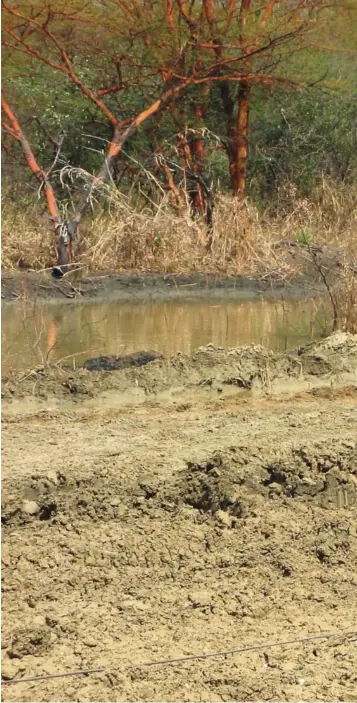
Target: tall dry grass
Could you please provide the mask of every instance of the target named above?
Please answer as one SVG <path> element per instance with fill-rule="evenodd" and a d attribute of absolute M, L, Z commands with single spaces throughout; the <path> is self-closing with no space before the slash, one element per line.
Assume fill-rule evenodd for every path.
<path fill-rule="evenodd" d="M 75 243 L 75 259 L 88 270 L 131 270 L 161 273 L 174 273 L 198 271 L 225 274 L 242 274 L 269 280 L 288 281 L 296 275 L 304 260 L 303 256 L 297 259 L 287 255 L 288 247 L 278 245 L 283 241 L 299 242 L 309 259 L 310 247 L 321 244 L 338 251 L 339 282 L 327 291 L 338 311 L 338 326 L 357 332 L 357 259 L 357 189 L 350 186 L 338 186 L 324 181 L 309 199 L 300 197 L 294 184 L 281 189 L 272 207 L 260 212 L 248 199 L 243 202 L 222 193 L 216 195 L 215 202 L 212 247 L 208 252 L 206 225 L 202 220 L 192 218 L 189 209 L 180 218 L 171 206 L 169 196 L 164 194 L 158 203 L 142 199 L 139 207 L 136 193 L 135 199 L 126 196 L 110 185 L 102 185 L 100 194 L 103 205 L 96 202 L 91 217 L 87 217 L 81 228 L 81 239 Z M 38 269 L 52 267 L 54 260 L 54 238 L 45 213 L 41 213 L 38 204 L 22 210 L 6 199 L 3 203 L 2 236 L 2 268 L 13 269 L 20 267 Z M 89 175 L 81 172 L 82 182 Z"/>
<path fill-rule="evenodd" d="M 279 268 L 282 262 L 277 257 L 275 244 L 281 240 L 297 240 L 305 235 L 309 242 L 321 243 L 354 249 L 357 236 L 357 189 L 342 186 L 336 188 L 325 182 L 310 200 L 298 197 L 296 188 L 292 185 L 281 190 L 273 207 L 261 212 L 248 200 L 242 203 L 228 195 L 217 194 L 215 204 L 212 250 L 206 251 L 206 228 L 203 221 L 192 219 L 188 208 L 182 217 L 177 216 L 170 204 L 168 196 L 163 196 L 159 204 L 151 203 L 138 209 L 130 199 L 111 186 L 101 186 L 106 199 L 106 208 L 96 206 L 93 216 L 87 217 L 81 228 L 82 240 L 76 244 L 78 260 L 91 270 L 106 269 L 133 269 L 169 272 L 200 270 L 233 273 L 250 272 L 254 274 Z M 30 206 L 24 211 L 5 199 L 3 203 L 2 230 L 3 267 L 13 269 L 20 266 L 38 269 L 53 265 L 54 238 L 46 216 L 37 205 Z"/>

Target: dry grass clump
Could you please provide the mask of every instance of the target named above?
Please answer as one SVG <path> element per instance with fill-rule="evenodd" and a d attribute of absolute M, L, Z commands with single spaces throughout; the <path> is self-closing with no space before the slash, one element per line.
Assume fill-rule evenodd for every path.
<path fill-rule="evenodd" d="M 55 253 L 54 238 L 49 221 L 37 204 L 24 210 L 3 204 L 2 211 L 2 268 L 7 269 L 28 268 L 39 269 L 53 265 Z"/>
<path fill-rule="evenodd" d="M 297 239 L 305 234 L 310 242 L 326 244 L 345 247 L 355 242 L 357 235 L 357 187 L 332 183 L 324 178 L 320 185 L 309 198 L 298 196 L 295 184 L 289 184 L 280 189 L 276 202 L 263 214 L 262 225 L 266 224 L 274 229 L 283 238 Z"/>
<path fill-rule="evenodd" d="M 339 277 L 334 286 L 326 285 L 327 292 L 330 299 L 333 316 L 333 330 L 340 330 L 354 334 L 357 334 L 357 257 L 355 253 L 351 253 L 346 250 L 341 261 Z"/>
<path fill-rule="evenodd" d="M 279 240 L 298 240 L 305 237 L 309 242 L 321 242 L 342 246 L 355 240 L 357 223 L 356 193 L 350 188 L 335 188 L 324 182 L 311 200 L 297 197 L 296 188 L 292 185 L 281 191 L 273 209 L 260 213 L 249 200 L 242 202 L 228 195 L 218 194 L 215 199 L 214 223 L 211 251 L 206 249 L 207 237 L 206 224 L 201 220 L 192 218 L 188 207 L 183 216 L 178 216 L 171 206 L 167 195 L 163 196 L 159 204 L 144 202 L 139 209 L 137 204 L 110 185 L 101 186 L 101 195 L 105 197 L 105 207 L 95 205 L 92 216 L 86 218 L 81 228 L 82 239 L 77 244 L 77 258 L 89 269 L 135 269 L 159 272 L 193 271 L 191 270 L 260 274 L 280 271 L 283 277 L 289 274 L 289 267 L 277 253 L 276 244 Z M 27 207 L 25 212 L 3 204 L 3 266 L 7 268 L 28 267 L 36 269 L 51 266 L 54 260 L 54 236 L 46 216 L 37 205 Z"/>
<path fill-rule="evenodd" d="M 141 204 L 139 208 L 131 199 L 112 187 L 103 185 L 101 191 L 105 198 L 105 206 L 97 203 L 93 209 L 92 216 L 86 218 L 81 227 L 81 238 L 74 242 L 74 259 L 90 270 L 101 270 L 105 269 L 150 271 L 160 273 L 173 273 L 185 271 L 193 271 L 227 273 L 253 273 L 280 270 L 284 273 L 288 273 L 273 251 L 269 227 L 262 227 L 257 210 L 248 201 L 242 202 L 221 193 L 216 197 L 211 248 L 207 249 L 208 235 L 204 219 L 193 219 L 188 206 L 180 217 L 172 207 L 168 195 L 164 195 L 159 203 Z M 3 268 L 13 269 L 20 267 L 38 269 L 51 267 L 55 259 L 54 234 L 46 215 L 40 212 L 39 206 L 32 206 L 24 212 L 5 205 L 3 209 Z"/>
<path fill-rule="evenodd" d="M 193 219 L 188 208 L 182 216 L 176 215 L 165 196 L 155 211 L 145 207 L 140 211 L 134 210 L 126 199 L 119 195 L 111 203 L 109 214 L 98 213 L 87 227 L 85 235 L 86 239 L 81 258 L 91 268 L 102 268 L 131 269 L 161 273 L 174 273 L 188 271 L 211 272 L 233 274 L 242 273 L 257 275 L 279 270 L 282 275 L 289 275 L 289 268 L 283 264 L 282 257 L 273 251 L 271 236 L 261 226 L 257 210 L 247 201 L 243 202 L 221 193 L 216 199 L 211 247 L 208 247 L 209 235 L 204 219 Z"/>
<path fill-rule="evenodd" d="M 169 196 L 164 194 L 159 204 L 147 200 L 127 197 L 111 185 L 101 185 L 101 204 L 95 201 L 91 218 L 87 217 L 81 227 L 81 239 L 74 244 L 75 260 L 90 270 L 131 270 L 170 273 L 199 271 L 226 274 L 242 274 L 269 280 L 287 281 L 296 274 L 304 256 L 299 261 L 288 255 L 289 248 L 276 245 L 286 241 L 299 242 L 308 259 L 312 245 L 325 244 L 339 249 L 340 278 L 335 287 L 326 282 L 336 324 L 341 328 L 356 332 L 357 326 L 357 263 L 356 258 L 357 220 L 356 191 L 351 186 L 333 186 L 325 181 L 310 199 L 298 197 L 294 184 L 282 189 L 274 205 L 261 214 L 247 198 L 243 203 L 227 194 L 216 194 L 211 248 L 207 247 L 208 235 L 205 223 L 202 219 L 193 219 L 188 208 L 180 217 L 171 206 Z M 24 213 L 5 204 L 3 208 L 2 261 L 4 268 L 13 269 L 19 267 L 38 269 L 51 267 L 55 259 L 54 236 L 45 213 L 39 211 L 39 205 L 28 207 Z M 81 171 L 80 178 L 88 182 L 89 175 Z"/>

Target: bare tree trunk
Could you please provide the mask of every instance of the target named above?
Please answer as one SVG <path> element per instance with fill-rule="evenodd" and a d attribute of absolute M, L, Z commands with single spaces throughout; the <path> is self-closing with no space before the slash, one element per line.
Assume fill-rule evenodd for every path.
<path fill-rule="evenodd" d="M 63 236 L 63 226 L 61 222 L 60 214 L 53 188 L 47 172 L 40 167 L 33 152 L 28 140 L 21 127 L 16 115 L 2 95 L 1 101 L 3 113 L 6 117 L 3 122 L 3 130 L 21 144 L 23 154 L 32 173 L 43 186 L 47 202 L 48 211 L 50 218 L 54 223 L 56 238 L 57 260 L 59 266 L 68 264 L 70 257 L 70 241 Z"/>
<path fill-rule="evenodd" d="M 227 126 L 227 153 L 229 161 L 229 169 L 232 185 L 233 194 L 243 199 L 246 195 L 247 183 L 248 141 L 249 131 L 249 114 L 251 87 L 247 82 L 242 81 L 239 87 L 237 98 L 237 114 L 235 117 L 235 102 L 231 95 L 230 85 L 226 82 L 222 83 L 221 88 L 221 95 Z"/>
<path fill-rule="evenodd" d="M 192 171 L 196 176 L 200 177 L 205 156 L 204 141 L 201 130 L 194 133 L 189 145 L 191 157 Z M 199 181 L 196 181 L 196 186 L 192 195 L 192 203 L 197 212 L 204 216 L 206 211 L 204 193 L 201 185 Z M 196 106 L 195 115 L 198 125 L 202 125 L 203 121 L 204 107 L 200 104 Z"/>
<path fill-rule="evenodd" d="M 232 185 L 233 193 L 237 194 L 237 176 L 236 172 L 237 168 L 237 122 L 234 113 L 235 104 L 231 94 L 231 87 L 229 83 L 225 81 L 221 85 L 220 89 L 224 112 L 226 119 L 226 124 L 227 142 L 226 146 L 229 163 L 229 171 Z"/>
<path fill-rule="evenodd" d="M 236 148 L 236 155 L 235 178 L 233 184 L 234 194 L 243 199 L 246 195 L 247 179 L 248 144 L 249 115 L 250 101 L 250 96 L 251 88 L 246 82 L 242 82 L 239 88 L 238 95 L 237 133 Z"/>

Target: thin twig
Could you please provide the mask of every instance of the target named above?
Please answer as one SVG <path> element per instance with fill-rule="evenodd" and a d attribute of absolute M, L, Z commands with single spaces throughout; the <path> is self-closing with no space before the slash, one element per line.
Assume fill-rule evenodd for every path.
<path fill-rule="evenodd" d="M 53 270 L 53 266 L 44 268 L 40 269 L 36 269 L 30 268 L 28 270 L 29 273 L 33 273 L 38 274 Z M 78 269 L 85 268 L 85 267 L 84 263 L 82 266 L 80 262 L 75 262 L 67 264 L 67 266 L 72 268 L 72 270 L 76 270 Z M 63 276 L 67 276 L 70 271 L 67 271 Z"/>
<path fill-rule="evenodd" d="M 307 246 L 308 250 L 311 255 L 313 261 L 322 279 L 327 291 L 331 304 L 333 313 L 333 317 L 332 332 L 335 332 L 337 329 L 339 321 L 339 314 L 337 302 L 327 278 L 327 277 L 323 269 L 323 266 L 318 260 L 316 251 L 312 249 L 309 243 Z"/>
<path fill-rule="evenodd" d="M 65 135 L 64 134 L 60 136 L 60 137 L 57 144 L 57 150 L 55 154 L 54 159 L 51 166 L 50 167 L 47 172 L 47 176 L 49 177 L 56 165 L 60 156 L 60 154 Z"/>
<path fill-rule="evenodd" d="M 357 631 L 347 631 L 344 633 L 332 633 L 316 634 L 300 638 L 277 642 L 249 645 L 242 648 L 234 648 L 227 650 L 223 650 L 205 654 L 189 655 L 172 659 L 164 659 L 151 662 L 146 662 L 136 666 L 145 666 L 145 667 L 162 664 L 171 664 L 185 661 L 189 661 L 201 659 L 205 659 L 223 656 L 236 653 L 243 653 L 245 652 L 271 648 L 312 641 L 318 639 L 325 639 L 333 637 L 344 637 L 350 635 L 357 635 Z"/>
<path fill-rule="evenodd" d="M 235 648 L 207 653 L 188 655 L 180 657 L 157 660 L 135 664 L 131 664 L 125 665 L 124 669 L 128 669 L 153 666 L 158 665 L 174 664 L 182 662 L 219 657 L 237 653 L 244 653 L 250 651 L 262 650 L 302 643 L 320 639 L 337 638 L 345 637 L 353 635 L 357 635 L 357 630 L 343 630 L 336 633 L 320 633 L 294 639 L 249 645 L 244 647 Z M 65 673 L 28 677 L 6 681 L 2 680 L 2 684 L 6 684 L 19 683 L 63 677 L 102 672 L 107 670 L 103 668 L 79 670 Z"/>
<path fill-rule="evenodd" d="M 56 143 L 57 149 L 52 163 L 50 167 L 46 172 L 45 174 L 47 179 L 49 179 L 51 174 L 53 171 L 59 159 L 65 134 L 62 134 L 58 142 Z M 37 196 L 39 200 L 41 193 L 41 192 L 45 184 L 45 178 L 41 183 L 38 189 L 38 193 Z"/>

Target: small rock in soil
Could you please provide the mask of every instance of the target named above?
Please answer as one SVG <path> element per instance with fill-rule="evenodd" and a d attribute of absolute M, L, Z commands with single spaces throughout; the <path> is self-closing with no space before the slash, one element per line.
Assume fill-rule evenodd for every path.
<path fill-rule="evenodd" d="M 17 662 L 8 659 L 2 662 L 1 669 L 1 676 L 2 680 L 8 681 L 13 679 L 17 676 L 24 671 L 24 667 L 21 667 L 18 662 Z"/>
<path fill-rule="evenodd" d="M 21 507 L 22 512 L 27 514 L 30 515 L 34 515 L 39 513 L 40 509 L 39 505 L 34 501 L 28 500 L 24 500 L 22 504 L 22 509 Z"/>

